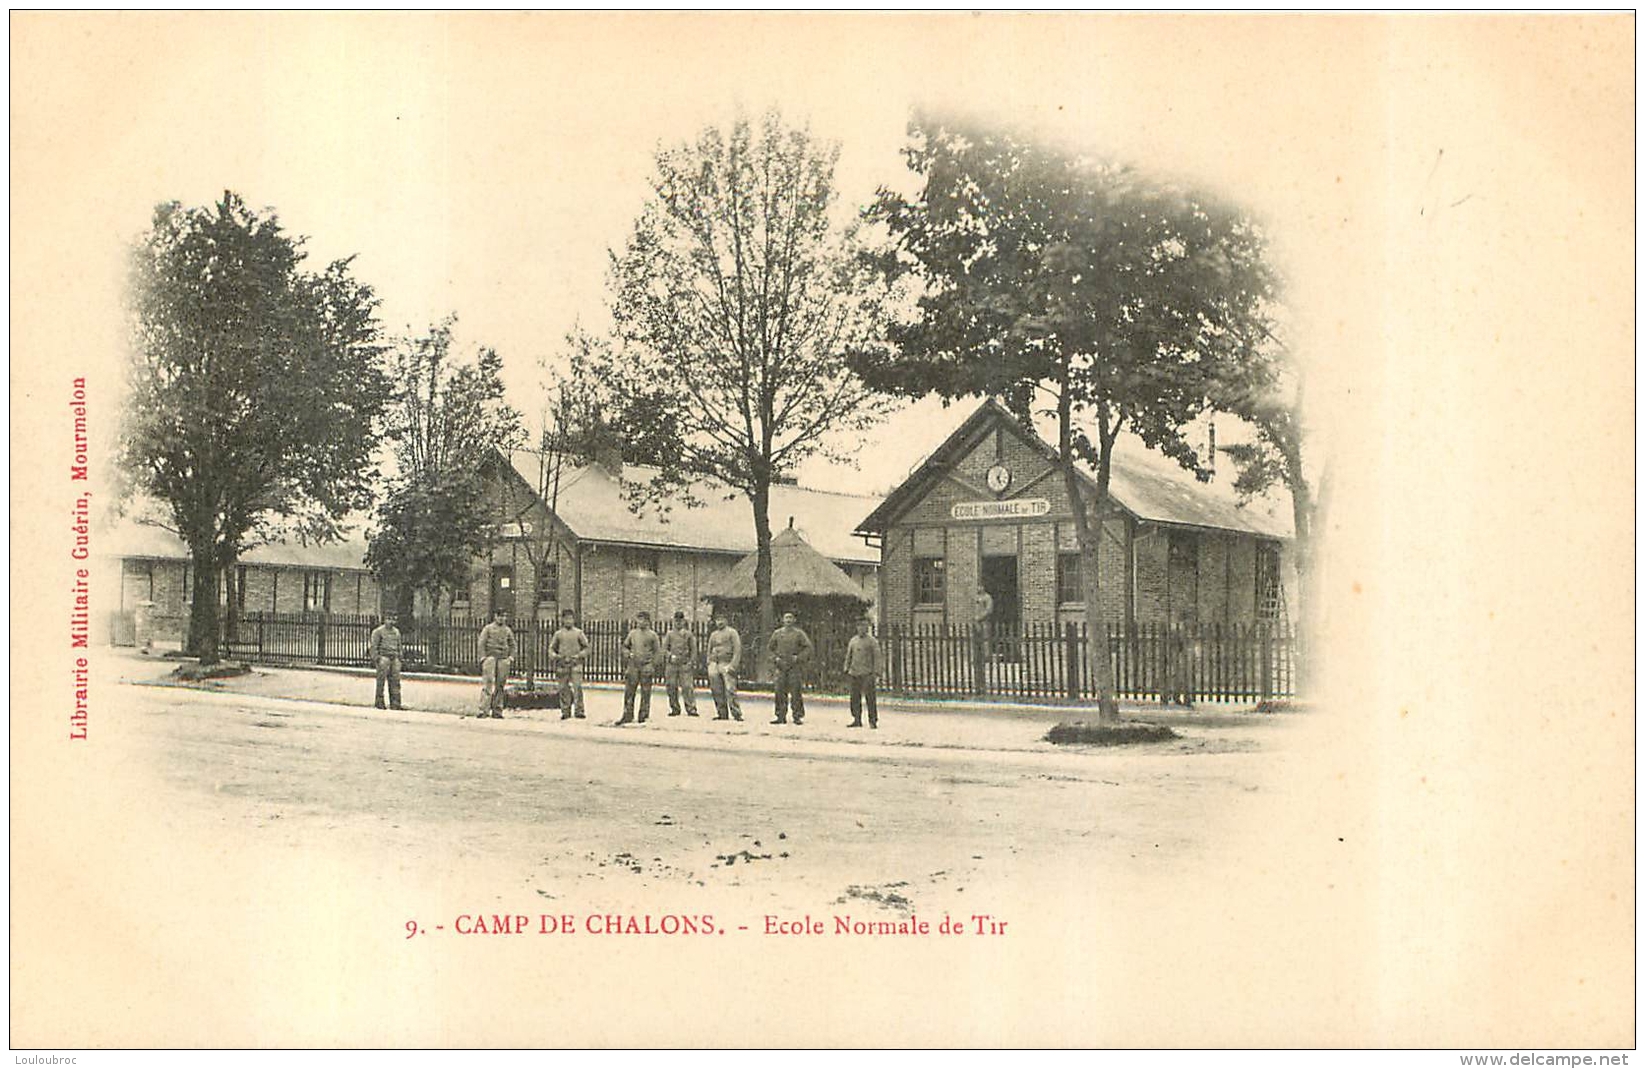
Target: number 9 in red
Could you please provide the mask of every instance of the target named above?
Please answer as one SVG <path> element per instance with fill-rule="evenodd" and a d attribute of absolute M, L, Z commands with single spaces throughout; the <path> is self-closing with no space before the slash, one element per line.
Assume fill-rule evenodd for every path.
<path fill-rule="evenodd" d="M 405 939 L 409 939 L 420 933 L 419 926 L 415 920 L 408 920 L 405 925 L 407 934 Z"/>

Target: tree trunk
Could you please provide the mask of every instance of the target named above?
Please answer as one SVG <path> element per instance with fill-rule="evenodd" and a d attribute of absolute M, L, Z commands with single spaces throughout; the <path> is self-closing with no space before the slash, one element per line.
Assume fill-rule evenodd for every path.
<path fill-rule="evenodd" d="M 770 658 L 766 649 L 767 641 L 776 629 L 774 600 L 772 590 L 772 535 L 769 514 L 769 485 L 756 486 L 751 498 L 753 506 L 756 535 L 756 557 L 755 578 L 759 631 L 753 638 L 757 678 L 764 681 L 773 679 Z"/>
<path fill-rule="evenodd" d="M 533 579 L 530 592 L 528 621 L 534 631 L 539 625 L 539 610 L 543 603 L 542 588 L 544 571 L 549 562 L 558 562 L 558 547 L 551 539 L 538 543 L 528 539 L 523 542 L 527 558 L 533 568 Z M 535 654 L 526 659 L 525 683 L 527 690 L 535 690 L 537 667 Z M 558 629 L 557 615 L 546 622 L 550 634 Z M 532 641 L 528 635 L 525 641 Z"/>
<path fill-rule="evenodd" d="M 1314 615 L 1313 580 L 1313 521 L 1318 505 L 1303 471 L 1300 441 L 1293 438 L 1283 441 L 1281 449 L 1284 481 L 1291 498 L 1293 510 L 1293 555 L 1296 574 L 1296 618 L 1294 625 L 1296 668 L 1295 690 L 1299 696 L 1311 690 L 1319 621 Z M 1283 581 L 1283 569 L 1279 578 Z"/>
<path fill-rule="evenodd" d="M 219 580 L 218 561 L 214 547 L 203 546 L 192 549 L 192 561 L 194 590 L 190 616 L 186 652 L 198 658 L 202 666 L 216 665 L 219 660 L 219 627 L 217 589 Z"/>
<path fill-rule="evenodd" d="M 237 557 L 229 553 L 223 558 L 222 569 L 222 582 L 226 597 L 224 609 L 223 623 L 225 640 L 230 643 L 238 641 L 239 605 L 239 594 L 237 578 Z"/>
<path fill-rule="evenodd" d="M 1089 504 L 1077 468 L 1073 448 L 1072 410 L 1066 385 L 1060 395 L 1058 408 L 1060 465 L 1066 493 L 1074 516 L 1081 563 L 1081 581 L 1087 633 L 1087 657 L 1091 689 L 1096 693 L 1099 723 L 1116 723 L 1118 716 L 1107 639 L 1106 623 L 1100 598 L 1099 560 L 1104 516 L 1106 512 L 1110 453 L 1113 438 L 1108 436 L 1105 415 L 1097 477 L 1097 493 Z"/>
<path fill-rule="evenodd" d="M 427 601 L 430 625 L 426 638 L 427 661 L 431 665 L 445 666 L 445 661 L 441 639 L 450 621 L 450 613 L 441 611 L 442 601 L 445 593 L 442 585 L 434 584 L 422 588 Z"/>
<path fill-rule="evenodd" d="M 1297 578 L 1297 677 L 1296 692 L 1298 697 L 1312 697 L 1318 680 L 1318 654 L 1322 647 L 1323 616 L 1321 599 L 1316 596 L 1314 526 L 1313 521 L 1322 507 L 1327 487 L 1322 476 L 1318 496 L 1311 496 L 1305 483 L 1292 489 L 1295 528 L 1294 549 Z"/>
<path fill-rule="evenodd" d="M 1092 521 L 1092 509 L 1085 507 L 1086 494 L 1082 492 L 1081 481 L 1072 462 L 1066 459 L 1063 463 L 1064 482 L 1074 513 L 1080 560 L 1080 574 L 1087 633 L 1087 660 L 1090 676 L 1090 688 L 1096 693 L 1099 723 L 1117 723 L 1118 713 L 1108 648 L 1106 623 L 1100 598 L 1101 578 L 1099 571 L 1100 541 L 1103 536 L 1102 516 L 1106 501 L 1099 499 L 1095 511 L 1096 520 Z"/>

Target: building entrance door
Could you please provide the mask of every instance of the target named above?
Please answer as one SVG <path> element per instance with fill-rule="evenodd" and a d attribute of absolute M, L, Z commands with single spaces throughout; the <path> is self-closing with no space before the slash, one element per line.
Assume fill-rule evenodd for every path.
<path fill-rule="evenodd" d="M 981 575 L 981 586 L 987 598 L 982 599 L 985 605 L 991 602 L 991 610 L 982 620 L 992 638 L 988 651 L 993 661 L 1014 661 L 1018 659 L 1016 638 L 1020 629 L 1021 615 L 1018 579 L 1018 557 L 1012 556 L 986 556 L 982 558 Z"/>
<path fill-rule="evenodd" d="M 513 568 L 509 566 L 493 566 L 491 573 L 490 598 L 490 611 L 494 613 L 501 610 L 513 615 L 514 611 Z"/>
<path fill-rule="evenodd" d="M 997 629 L 1016 630 L 1021 620 L 1018 580 L 1018 557 L 1013 556 L 986 556 L 982 559 L 981 585 L 992 601 L 992 609 L 984 621 Z"/>

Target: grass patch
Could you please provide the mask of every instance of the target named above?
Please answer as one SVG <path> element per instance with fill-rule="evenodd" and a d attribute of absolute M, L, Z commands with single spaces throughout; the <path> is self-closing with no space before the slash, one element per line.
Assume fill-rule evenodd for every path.
<path fill-rule="evenodd" d="M 1259 702 L 1255 707 L 1255 711 L 1259 713 L 1303 713 L 1313 711 L 1310 703 L 1293 699 L 1270 699 Z"/>
<path fill-rule="evenodd" d="M 1091 724 L 1083 722 L 1056 724 L 1045 736 L 1046 741 L 1059 745 L 1119 746 L 1163 741 L 1179 737 L 1170 727 L 1162 725 L 1129 723 L 1111 724 Z"/>
<path fill-rule="evenodd" d="M 178 665 L 170 674 L 172 678 L 184 682 L 196 682 L 211 680 L 233 678 L 252 674 L 252 669 L 247 665 L 225 661 L 209 666 L 203 666 L 196 662 L 191 662 Z"/>

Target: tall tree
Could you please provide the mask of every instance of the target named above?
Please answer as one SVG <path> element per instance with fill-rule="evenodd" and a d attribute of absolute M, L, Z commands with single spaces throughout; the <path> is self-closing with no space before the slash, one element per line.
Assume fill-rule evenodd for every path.
<path fill-rule="evenodd" d="M 1307 464 L 1303 429 L 1304 377 L 1290 347 L 1278 333 L 1271 333 L 1256 346 L 1255 358 L 1229 370 L 1217 385 L 1215 401 L 1218 408 L 1241 418 L 1253 429 L 1252 441 L 1224 446 L 1221 451 L 1233 461 L 1238 472 L 1234 488 L 1245 500 L 1260 495 L 1282 486 L 1291 498 L 1300 631 L 1304 646 L 1299 663 L 1303 688 L 1309 684 L 1314 660 L 1310 650 L 1318 631 L 1317 599 L 1313 597 L 1314 526 L 1324 481 Z"/>
<path fill-rule="evenodd" d="M 560 491 L 579 467 L 593 461 L 617 442 L 601 418 L 598 399 L 582 355 L 591 339 L 575 328 L 566 339 L 571 350 L 567 369 L 553 367 L 546 361 L 539 362 L 545 379 L 534 444 L 522 439 L 508 455 L 513 471 L 501 473 L 502 501 L 514 535 L 532 567 L 531 606 L 543 603 L 546 577 L 552 572 L 557 592 L 563 591 L 565 578 L 557 568 L 562 557 L 573 558 L 576 549 L 568 529 L 558 520 Z M 526 662 L 527 687 L 535 686 L 535 660 Z"/>
<path fill-rule="evenodd" d="M 399 470 L 378 512 L 376 525 L 370 536 L 366 561 L 385 587 L 399 592 L 403 614 L 413 591 L 422 591 L 432 612 L 455 590 L 467 584 L 475 557 L 487 553 L 499 533 L 497 509 L 486 500 L 482 466 L 496 449 L 505 453 L 520 441 L 521 415 L 507 403 L 501 375 L 502 359 L 494 349 L 482 347 L 469 359 L 453 354 L 454 315 L 419 336 L 397 344 L 390 362 L 394 391 L 386 423 Z"/>
<path fill-rule="evenodd" d="M 371 463 L 388 389 L 379 365 L 377 302 L 370 288 L 351 277 L 349 260 L 338 260 L 316 274 L 303 270 L 303 239 L 285 234 L 273 212 L 255 213 L 233 192 L 210 208 L 185 209 L 175 201 L 157 206 L 150 229 L 130 250 L 128 279 L 132 358 L 119 455 L 129 486 L 152 497 L 166 513 L 164 522 L 188 544 L 196 580 L 186 647 L 208 665 L 218 660 L 218 590 L 222 570 L 250 548 L 280 532 L 322 542 L 338 536 L 347 513 L 369 504 L 375 472 Z"/>
<path fill-rule="evenodd" d="M 893 325 L 896 356 L 866 350 L 852 361 L 864 378 L 880 388 L 905 395 L 995 395 L 1030 426 L 1041 413 L 1055 416 L 1061 475 L 1078 535 L 1093 681 L 1103 719 L 1117 716 L 1099 589 L 1098 536 L 1107 514 L 1112 455 L 1124 429 L 1202 478 L 1209 478 L 1183 428 L 1208 407 L 1213 378 L 1226 363 L 1246 360 L 1273 296 L 1261 230 L 1238 213 L 1198 195 L 994 129 L 916 115 L 904 157 L 924 186 L 914 198 L 883 189 L 871 214 L 890 228 L 885 267 L 905 271 L 916 285 L 918 314 Z M 1088 490 L 1081 467 L 1094 475 L 1095 490 Z"/>
<path fill-rule="evenodd" d="M 641 490 L 649 502 L 669 501 L 695 480 L 706 478 L 748 497 L 755 531 L 757 589 L 763 630 L 772 630 L 770 488 L 813 455 L 842 459 L 856 447 L 857 434 L 883 415 L 887 400 L 868 390 L 847 364 L 847 353 L 874 349 L 881 337 L 887 289 L 873 262 L 859 254 L 854 220 L 836 219 L 834 176 L 839 149 L 769 112 L 757 123 L 740 116 L 726 129 L 707 127 L 694 142 L 658 150 L 648 199 L 623 250 L 612 255 L 611 280 L 615 344 L 592 355 L 614 425 L 637 427 L 666 440 L 651 445 L 662 468 Z"/>

